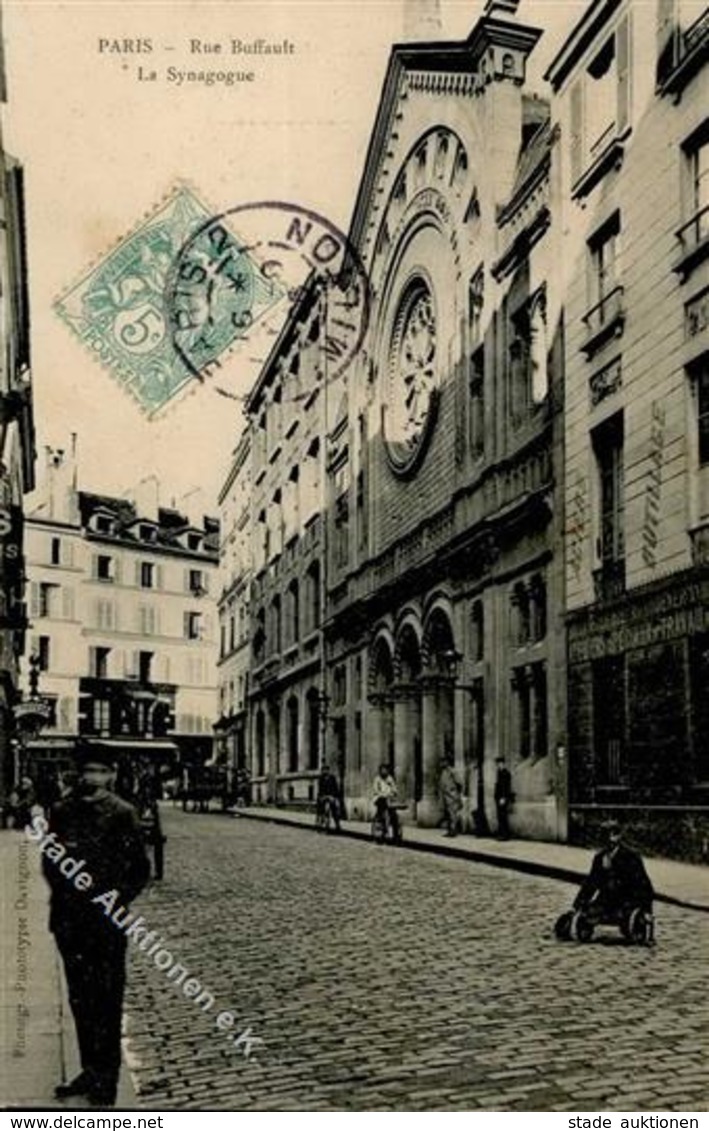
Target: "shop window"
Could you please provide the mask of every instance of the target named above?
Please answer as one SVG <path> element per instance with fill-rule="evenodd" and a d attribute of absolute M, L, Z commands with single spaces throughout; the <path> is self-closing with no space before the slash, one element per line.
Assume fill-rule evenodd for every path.
<path fill-rule="evenodd" d="M 92 716 L 93 730 L 97 733 L 102 734 L 106 734 L 110 733 L 110 704 L 109 700 L 95 699 L 92 705 Z"/>
<path fill-rule="evenodd" d="M 706 739 L 709 729 L 709 633 L 702 633 L 690 638 L 691 701 L 692 705 L 691 720 L 692 740 L 694 755 L 694 779 L 696 783 L 709 784 L 709 744 Z"/>
<path fill-rule="evenodd" d="M 625 774 L 624 759 L 625 735 L 625 657 L 619 656 L 596 660 L 593 665 L 593 715 L 596 779 L 599 785 L 617 786 L 623 783 Z"/>

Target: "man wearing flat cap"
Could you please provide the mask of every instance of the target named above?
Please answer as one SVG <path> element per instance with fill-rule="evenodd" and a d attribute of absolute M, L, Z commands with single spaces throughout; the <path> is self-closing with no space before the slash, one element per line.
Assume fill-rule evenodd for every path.
<path fill-rule="evenodd" d="M 135 809 L 112 792 L 115 759 L 108 747 L 81 741 L 77 748 L 78 782 L 73 792 L 52 808 L 48 829 L 71 857 L 85 861 L 84 868 L 91 878 L 89 890 L 78 890 L 47 852 L 43 853 L 43 869 L 51 889 L 49 925 L 63 959 L 70 1003 L 75 1020 L 82 1070 L 76 1078 L 55 1088 L 58 1099 L 81 1094 L 94 1103 L 106 1107 L 115 1102 L 121 1059 L 121 1017 L 125 980 L 127 937 L 95 899 L 106 891 L 117 890 L 119 903 L 126 909 L 148 881 L 150 870 Z"/>

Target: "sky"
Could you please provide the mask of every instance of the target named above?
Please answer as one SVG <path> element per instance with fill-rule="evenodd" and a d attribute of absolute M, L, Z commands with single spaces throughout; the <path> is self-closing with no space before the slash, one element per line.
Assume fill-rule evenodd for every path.
<path fill-rule="evenodd" d="M 208 381 L 151 420 L 62 323 L 52 304 L 179 185 L 187 183 L 214 213 L 254 200 L 279 199 L 309 207 L 347 231 L 392 42 L 403 39 L 402 0 L 228 0 L 119 0 L 24 0 L 3 2 L 8 91 L 3 120 L 6 148 L 25 165 L 35 414 L 40 482 L 46 445 L 67 449 L 76 432 L 81 486 L 98 492 L 124 494 L 144 476 L 156 474 L 161 482 L 161 503 L 168 504 L 199 487 L 211 512 L 244 422 L 239 402 L 219 395 Z M 530 67 L 530 85 L 543 92 L 542 72 L 585 5 L 585 0 L 522 0 L 518 17 L 547 29 Z M 168 82 L 168 65 L 184 71 L 200 68 L 254 70 L 255 80 L 228 87 Z M 478 0 L 441 0 L 442 39 L 465 38 L 483 9 Z M 219 381 L 229 392 L 242 396 L 256 379 L 258 363 L 235 352 Z M 257 39 L 292 44 L 292 52 L 278 56 L 230 55 L 232 39 L 248 44 Z M 140 40 L 153 42 L 150 56 L 138 50 Z M 206 49 L 221 43 L 221 55 Z"/>

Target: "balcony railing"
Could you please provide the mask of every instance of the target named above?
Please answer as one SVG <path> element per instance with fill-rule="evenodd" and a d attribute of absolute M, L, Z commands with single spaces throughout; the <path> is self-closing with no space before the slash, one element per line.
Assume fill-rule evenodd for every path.
<path fill-rule="evenodd" d="M 583 316 L 582 320 L 587 329 L 587 336 L 581 347 L 584 353 L 590 358 L 611 336 L 618 336 L 622 333 L 625 317 L 625 312 L 623 299 L 624 291 L 622 285 L 617 285 Z"/>
<path fill-rule="evenodd" d="M 700 261 L 709 255 L 709 203 L 693 215 L 676 233 L 681 249 L 680 257 L 673 269 L 685 279 Z"/>
<path fill-rule="evenodd" d="M 601 567 L 593 571 L 593 577 L 595 596 L 596 601 L 601 602 L 611 601 L 623 595 L 625 591 L 625 559 L 615 559 L 604 562 Z"/>
<path fill-rule="evenodd" d="M 657 80 L 660 94 L 671 94 L 678 99 L 685 87 L 694 75 L 698 73 L 709 54 L 709 9 L 707 9 L 688 28 L 676 27 L 658 59 Z"/>

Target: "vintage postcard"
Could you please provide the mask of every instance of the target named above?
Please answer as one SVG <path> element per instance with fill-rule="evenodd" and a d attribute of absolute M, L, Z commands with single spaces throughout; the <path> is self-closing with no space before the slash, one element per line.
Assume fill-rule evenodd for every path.
<path fill-rule="evenodd" d="M 697 1127 L 706 1102 L 709 878 L 709 8 L 697 0 L 2 0 L 0 303 L 0 853 L 2 857 L 0 1108 L 90 1115 L 121 1108 L 149 1120 L 163 1112 L 386 1112 L 567 1113 L 563 1127 Z"/>

